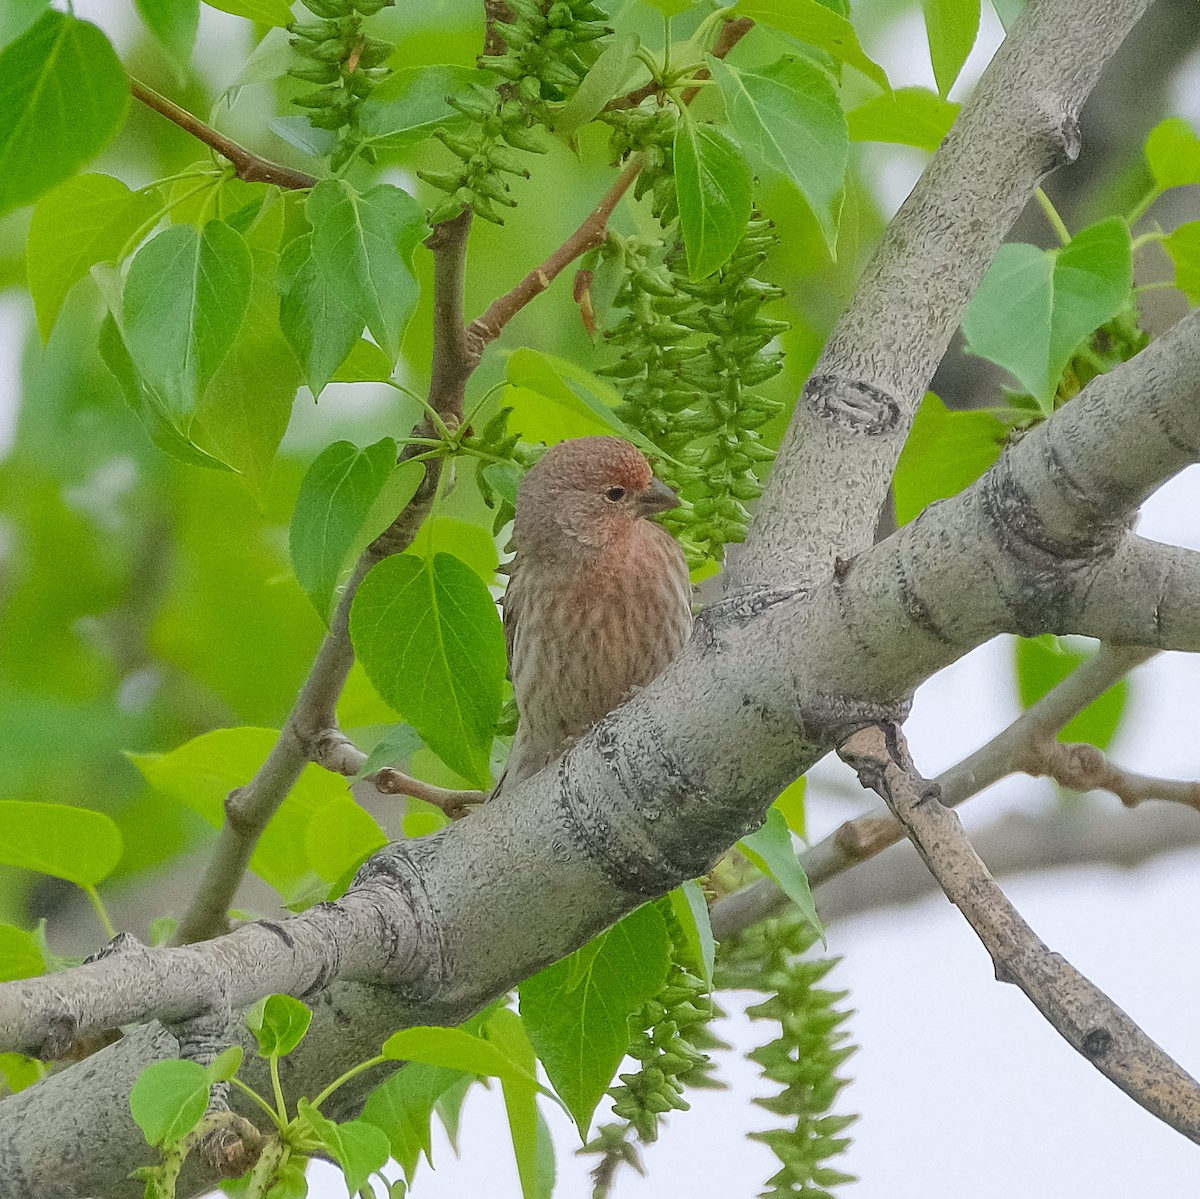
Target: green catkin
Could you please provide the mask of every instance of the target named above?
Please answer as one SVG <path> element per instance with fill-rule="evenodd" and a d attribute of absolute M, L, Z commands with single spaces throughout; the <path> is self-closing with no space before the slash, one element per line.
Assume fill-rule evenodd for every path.
<path fill-rule="evenodd" d="M 479 66 L 504 80 L 497 90 L 477 85 L 465 96 L 449 98 L 452 105 L 471 120 L 467 129 L 453 134 L 443 130 L 435 134 L 460 163 L 450 172 L 417 172 L 422 179 L 448 195 L 429 212 L 431 225 L 455 218 L 465 207 L 491 223 L 504 224 L 500 209 L 516 206 L 504 175 L 529 176 L 515 151 L 543 154 L 548 149 L 534 127 L 550 120 L 546 105 L 564 100 L 572 94 L 600 53 L 602 39 L 610 33 L 605 12 L 586 0 L 556 0 L 548 4 L 533 0 L 510 0 L 511 21 L 493 23 L 491 30 L 505 42 L 503 53 L 481 56 Z"/>
<path fill-rule="evenodd" d="M 754 277 L 773 239 L 770 223 L 755 213 L 739 246 L 725 265 L 704 280 L 690 279 L 677 236 L 668 243 L 633 239 L 617 243 L 627 271 L 614 303 L 628 312 L 607 334 L 623 355 L 600 373 L 618 379 L 625 397 L 617 414 L 666 453 L 660 471 L 688 504 L 665 520 L 682 542 L 693 567 L 707 560 L 721 561 L 725 543 L 744 539 L 749 519 L 748 505 L 762 493 L 761 475 L 775 454 L 763 441 L 761 429 L 781 411 L 781 403 L 752 391 L 779 372 L 783 356 L 768 347 L 787 324 L 762 316 L 761 306 L 782 296 L 781 290 Z"/>
<path fill-rule="evenodd" d="M 643 1173 L 636 1142 L 647 1145 L 657 1140 L 661 1118 L 671 1111 L 686 1111 L 691 1107 L 683 1095 L 685 1088 L 714 1088 L 722 1085 L 712 1077 L 713 1067 L 706 1050 L 728 1047 L 708 1027 L 712 1020 L 722 1014 L 712 1001 L 704 982 L 674 962 L 662 989 L 630 1022 L 638 1030 L 627 1051 L 638 1067 L 619 1076 L 619 1083 L 609 1090 L 617 1122 L 600 1125 L 594 1138 L 578 1152 L 601 1158 L 593 1171 L 593 1199 L 602 1199 L 609 1194 L 617 1169 L 625 1164 Z"/>
<path fill-rule="evenodd" d="M 841 1135 L 858 1117 L 833 1114 L 831 1110 L 847 1080 L 837 1073 L 847 1058 L 857 1050 L 843 1026 L 852 1013 L 839 1007 L 848 993 L 828 991 L 817 986 L 838 961 L 806 957 L 818 937 L 813 927 L 801 917 L 791 915 L 764 921 L 736 939 L 722 943 L 718 958 L 717 985 L 722 989 L 750 989 L 768 994 L 764 1001 L 746 1009 L 751 1019 L 777 1022 L 780 1035 L 747 1056 L 761 1067 L 765 1078 L 780 1085 L 778 1094 L 754 1102 L 789 1121 L 789 1127 L 749 1135 L 769 1146 L 782 1164 L 761 1193 L 761 1199 L 833 1199 L 831 1189 L 855 1180 L 828 1164 L 845 1151 L 851 1140 Z"/>
<path fill-rule="evenodd" d="M 363 144 L 357 118 L 362 103 L 391 72 L 386 64 L 395 46 L 365 34 L 362 20 L 393 4 L 395 0 L 303 0 L 304 5 L 317 19 L 290 23 L 291 43 L 300 60 L 287 73 L 304 82 L 320 85 L 315 90 L 296 97 L 292 102 L 306 111 L 311 125 L 337 134 L 338 140 L 330 156 L 330 169 L 339 170 L 358 154 L 373 163 L 374 151 Z"/>

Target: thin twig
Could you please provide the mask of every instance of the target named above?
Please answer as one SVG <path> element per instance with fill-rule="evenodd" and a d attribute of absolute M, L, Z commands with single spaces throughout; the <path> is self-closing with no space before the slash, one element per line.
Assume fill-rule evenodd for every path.
<path fill-rule="evenodd" d="M 497 338 L 507 323 L 527 304 L 547 289 L 553 280 L 573 261 L 588 251 L 602 244 L 607 236 L 607 224 L 617 205 L 634 181 L 642 166 L 642 156 L 634 155 L 629 161 L 594 211 L 587 217 L 575 232 L 539 266 L 530 272 L 511 290 L 493 302 L 483 314 L 472 321 L 466 330 L 466 341 L 473 365 L 477 364 L 487 346 Z"/>
<path fill-rule="evenodd" d="M 1079 792 L 1102 790 L 1115 794 L 1130 810 L 1146 800 L 1157 800 L 1181 804 L 1200 810 L 1200 782 L 1159 778 L 1124 769 L 1111 762 L 1102 751 L 1093 745 L 1046 740 L 1029 745 L 1019 764 L 1019 769 L 1035 777 L 1045 776 L 1052 778 L 1061 786 Z"/>
<path fill-rule="evenodd" d="M 259 182 L 277 185 L 284 188 L 298 190 L 314 187 L 318 181 L 315 177 L 271 161 L 253 153 L 207 124 L 174 102 L 131 76 L 129 89 L 135 98 L 219 153 L 233 164 L 237 177 L 247 182 Z"/>
<path fill-rule="evenodd" d="M 483 54 L 487 56 L 503 55 L 507 47 L 503 36 L 496 27 L 497 22 L 512 23 L 513 13 L 505 0 L 483 0 L 483 6 L 485 11 L 486 27 Z"/>
<path fill-rule="evenodd" d="M 467 815 L 470 808 L 486 802 L 489 793 L 484 791 L 451 789 L 438 786 L 414 778 L 394 768 L 386 767 L 369 777 L 381 794 L 390 795 L 402 795 L 419 799 L 436 807 L 454 820 Z"/>
<path fill-rule="evenodd" d="M 548 288 L 553 280 L 575 260 L 603 243 L 607 236 L 607 225 L 617 205 L 634 181 L 643 166 L 642 155 L 633 155 L 597 207 L 570 237 L 539 266 L 530 271 L 516 286 L 495 301 L 466 328 L 466 336 L 473 370 L 488 345 L 498 337 L 505 326 L 520 310 Z M 755 23 L 747 18 L 736 18 L 725 23 L 712 52 L 715 58 L 724 58 Z M 654 93 L 657 86 L 649 85 L 647 90 L 639 89 L 623 99 L 632 101 L 629 106 L 610 102 L 609 107 L 629 107 Z M 690 103 L 699 92 L 699 87 L 689 87 L 682 95 L 683 104 Z M 707 68 L 697 72 L 696 79 L 711 78 Z"/>
<path fill-rule="evenodd" d="M 1099 651 L 986 744 L 935 779 L 945 806 L 953 808 L 1004 778 L 1023 769 L 1019 762 L 1030 744 L 1052 740 L 1068 722 L 1133 669 L 1153 656 L 1154 651 L 1137 647 L 1101 646 Z M 798 857 L 814 887 L 874 857 L 904 837 L 903 827 L 883 805 L 846 823 Z M 775 884 L 765 879 L 719 901 L 712 910 L 714 930 L 718 938 L 741 930 L 781 909 L 788 901 Z"/>
<path fill-rule="evenodd" d="M 937 785 L 922 778 L 914 768 L 898 725 L 884 724 L 859 730 L 839 750 L 839 755 L 856 770 L 863 785 L 877 792 L 886 802 L 949 899 L 964 915 L 993 959 L 997 980 L 1016 984 L 1067 1042 L 1137 1103 L 1192 1141 L 1200 1144 L 1200 1086 L 1099 989 L 1043 943 L 1012 906 L 971 845 L 956 815 L 940 802 Z"/>
<path fill-rule="evenodd" d="M 725 20 L 712 51 L 712 56 L 722 60 L 754 26 L 755 22 L 746 16 Z M 618 110 L 636 107 L 660 90 L 660 85 L 651 80 L 626 94 L 611 100 L 605 105 L 605 110 Z M 684 103 L 690 103 L 700 89 L 692 86 L 684 92 L 682 98 Z M 711 72 L 703 67 L 694 78 L 704 80 L 711 78 Z"/>
<path fill-rule="evenodd" d="M 425 244 L 433 252 L 435 262 L 432 369 L 429 401 L 431 406 L 454 431 L 462 423 L 466 385 L 475 364 L 467 349 L 467 335 L 464 326 L 464 298 L 466 253 L 473 212 L 468 208 L 457 216 L 435 226 Z"/>
<path fill-rule="evenodd" d="M 215 936 L 229 929 L 226 914 L 262 832 L 311 760 L 343 774 L 345 747 L 351 745 L 338 728 L 336 708 L 354 659 L 349 630 L 349 615 L 359 584 L 378 560 L 408 548 L 432 505 L 442 464 L 435 460 L 426 463 L 426 475 L 410 503 L 362 555 L 345 589 L 309 675 L 274 748 L 251 781 L 231 794 L 226 802 L 226 820 L 197 891 L 177 931 L 175 943 L 182 944 Z M 470 371 L 465 360 L 462 299 L 463 274 L 470 217 L 469 212 L 435 228 L 427 242 L 435 257 L 434 287 L 435 337 L 429 406 L 445 424 L 457 427 L 463 412 L 463 390 Z M 362 766 L 360 761 L 348 772 L 351 776 Z M 413 433 L 417 437 L 425 426 L 424 420 Z M 417 447 L 408 446 L 405 453 L 414 453 Z"/>

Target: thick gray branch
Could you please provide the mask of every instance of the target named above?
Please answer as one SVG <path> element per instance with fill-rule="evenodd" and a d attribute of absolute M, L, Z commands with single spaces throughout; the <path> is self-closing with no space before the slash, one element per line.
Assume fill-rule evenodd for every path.
<path fill-rule="evenodd" d="M 831 336 L 803 393 L 730 586 L 776 581 L 810 583 L 826 575 L 838 554 L 845 559 L 867 547 L 914 412 L 970 300 L 1008 230 L 1048 171 L 1076 158 L 1079 148 L 1078 114 L 1103 67 L 1148 6 L 1148 0 L 1106 0 L 1084 4 L 1033 0 L 997 53 L 952 130 L 890 226 L 865 273 L 851 305 Z"/>
<path fill-rule="evenodd" d="M 1125 542 L 1125 521 L 1140 498 L 1195 454 L 1184 403 L 1195 393 L 1196 321 L 1088 391 L 1011 451 L 987 479 L 834 572 L 835 556 L 865 547 L 913 405 L 1002 233 L 1035 183 L 1072 142 L 1075 114 L 1103 61 L 1145 5 L 1135 0 L 1036 0 L 893 232 L 829 350 L 830 385 L 801 415 L 729 598 L 704 612 L 686 654 L 661 678 L 596 728 L 558 764 L 438 835 L 388 847 L 372 860 L 346 898 L 278 925 L 260 923 L 208 944 L 137 957 L 138 969 L 113 957 L 82 972 L 0 986 L 0 1048 L 55 1046 L 70 1037 L 160 1015 L 176 1025 L 238 1008 L 272 990 L 324 997 L 334 979 L 373 984 L 389 999 L 392 1024 L 456 1022 L 649 898 L 698 873 L 755 825 L 780 789 L 864 724 L 902 716 L 913 688 L 935 671 L 1001 630 L 1068 632 L 1089 606 L 1088 587 Z M 0 1106 L 0 1163 L 48 1188 L 21 1197 L 127 1193 L 111 1158 L 107 1179 L 80 1187 L 64 1172 L 39 1176 L 28 1155 L 45 1142 L 46 1090 Z M 94 1118 L 74 1130 L 83 1155 L 104 1156 L 96 1142 L 116 1135 L 104 1121 L 125 1100 L 132 1060 L 161 1046 L 134 1038 L 134 1047 L 114 1046 L 62 1078 L 96 1078 L 94 1086 L 54 1084 Z"/>
<path fill-rule="evenodd" d="M 955 807 L 1019 770 L 1031 744 L 1054 740 L 1063 727 L 1153 653 L 1128 647 L 1103 647 L 1002 731 L 935 780 L 944 806 Z M 904 838 L 904 828 L 884 804 L 846 823 L 798 857 L 813 887 L 819 886 L 872 859 Z M 719 901 L 711 911 L 714 933 L 718 940 L 743 930 L 782 909 L 788 901 L 778 887 L 765 879 Z"/>

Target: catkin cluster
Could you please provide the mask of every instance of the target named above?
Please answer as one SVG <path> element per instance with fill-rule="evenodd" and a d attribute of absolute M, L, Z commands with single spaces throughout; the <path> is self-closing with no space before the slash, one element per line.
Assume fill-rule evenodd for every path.
<path fill-rule="evenodd" d="M 546 122 L 545 103 L 566 99 L 576 88 L 599 53 L 600 40 L 612 31 L 605 25 L 606 14 L 588 0 L 556 0 L 547 6 L 535 0 L 509 0 L 510 22 L 492 22 L 492 33 L 504 41 L 504 52 L 481 56 L 479 66 L 506 81 L 496 90 L 476 85 L 464 96 L 450 98 L 450 103 L 469 120 L 461 131 L 440 130 L 436 135 L 459 161 L 452 171 L 419 172 L 421 178 L 448 196 L 431 210 L 430 222 L 435 224 L 453 218 L 466 208 L 496 225 L 504 223 L 499 208 L 516 206 L 504 175 L 529 176 L 514 150 L 542 153 L 546 148 L 532 127 Z"/>
<path fill-rule="evenodd" d="M 617 415 L 644 434 L 667 455 L 660 471 L 690 505 L 667 518 L 695 566 L 708 559 L 720 561 L 725 543 L 744 540 L 749 518 L 747 505 L 762 493 L 759 475 L 776 456 L 763 439 L 761 428 L 781 411 L 781 403 L 754 390 L 780 371 L 783 357 L 768 346 L 787 324 L 763 316 L 761 306 L 781 296 L 781 290 L 754 277 L 774 239 L 770 222 L 756 215 L 728 263 L 705 279 L 693 280 L 687 274 L 682 246 L 631 240 L 620 244 L 627 271 L 614 303 L 628 312 L 609 332 L 611 342 L 622 349 L 621 358 L 600 372 L 617 380 L 625 396 Z"/>
<path fill-rule="evenodd" d="M 768 999 L 746 1010 L 751 1019 L 777 1022 L 780 1035 L 749 1055 L 762 1069 L 764 1078 L 781 1085 L 778 1094 L 754 1102 L 789 1120 L 790 1127 L 749 1134 L 769 1146 L 781 1162 L 781 1168 L 769 1181 L 761 1199 L 833 1199 L 829 1189 L 855 1180 L 827 1163 L 845 1151 L 851 1140 L 841 1135 L 858 1117 L 832 1114 L 831 1108 L 848 1080 L 837 1074 L 843 1062 L 856 1051 L 844 1026 L 851 1013 L 838 1007 L 848 993 L 825 990 L 817 986 L 838 961 L 807 957 L 818 936 L 807 920 L 791 915 L 764 921 L 735 940 L 722 943 L 718 961 L 717 985 L 722 989 L 747 989 L 767 993 Z"/>
<path fill-rule="evenodd" d="M 302 81 L 319 85 L 316 90 L 294 97 L 293 103 L 306 110 L 312 126 L 338 133 L 338 142 L 330 157 L 330 168 L 338 170 L 360 151 L 368 161 L 375 161 L 371 147 L 361 145 L 362 136 L 358 126 L 358 111 L 363 101 L 390 72 L 386 64 L 395 47 L 389 42 L 368 36 L 363 30 L 363 17 L 372 16 L 395 0 L 302 0 L 316 20 L 290 23 L 291 43 L 301 61 L 288 69 L 288 74 Z"/>

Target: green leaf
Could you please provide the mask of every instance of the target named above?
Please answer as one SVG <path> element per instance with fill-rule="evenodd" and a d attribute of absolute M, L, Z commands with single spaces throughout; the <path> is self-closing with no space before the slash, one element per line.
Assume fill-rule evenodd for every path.
<path fill-rule="evenodd" d="M 0 1053 L 0 1079 L 14 1094 L 30 1086 L 41 1079 L 48 1068 L 43 1066 L 38 1060 L 18 1053 Z"/>
<path fill-rule="evenodd" d="M 751 17 L 758 23 L 799 38 L 819 48 L 866 75 L 886 90 L 890 86 L 885 71 L 864 53 L 852 24 L 844 17 L 832 11 L 817 0 L 740 0 L 733 11 L 734 15 Z"/>
<path fill-rule="evenodd" d="M 131 358 L 114 317 L 109 313 L 101 323 L 98 346 L 101 358 L 120 384 L 130 407 L 141 421 L 151 442 L 165 453 L 191 466 L 228 471 L 232 468 L 200 448 L 178 428 L 167 412 L 166 405 L 154 390 L 146 385 Z"/>
<path fill-rule="evenodd" d="M 669 962 L 669 942 L 664 919 L 651 905 L 642 907 L 574 953 L 520 984 L 520 1009 L 526 1031 L 554 1087 L 570 1111 L 584 1140 L 596 1107 L 613 1078 L 630 1042 L 629 1018 L 657 993 L 665 980 Z"/>
<path fill-rule="evenodd" d="M 824 937 L 824 929 L 816 911 L 807 877 L 796 856 L 790 832 L 782 812 L 773 807 L 768 810 L 765 823 L 758 831 L 739 841 L 738 848 L 765 874 L 772 878 L 794 904 L 804 918 Z"/>
<path fill-rule="evenodd" d="M 41 18 L 49 7 L 49 0 L 8 0 L 0 9 L 0 50 L 14 41 Z"/>
<path fill-rule="evenodd" d="M 1008 427 L 994 415 L 985 411 L 950 411 L 936 395 L 928 392 L 918 410 L 898 463 L 893 481 L 897 522 L 902 525 L 909 522 L 934 501 L 957 494 L 976 480 L 996 462 L 1003 450 Z"/>
<path fill-rule="evenodd" d="M 254 21 L 276 26 L 287 26 L 293 19 L 287 0 L 204 0 L 209 7 Z"/>
<path fill-rule="evenodd" d="M 473 83 L 485 83 L 491 76 L 474 68 L 440 65 L 400 68 L 376 88 L 360 107 L 358 121 L 367 142 L 383 150 L 399 150 L 418 143 L 440 128 L 450 130 L 467 123 L 467 118 L 447 102 L 447 97 L 468 93 Z"/>
<path fill-rule="evenodd" d="M 85 174 L 65 181 L 42 198 L 35 207 L 29 231 L 26 256 L 27 280 L 36 310 L 43 342 L 48 340 L 69 290 L 98 262 L 118 261 L 128 242 L 153 218 L 159 206 L 150 194 L 131 192 L 123 182 L 103 174 Z"/>
<path fill-rule="evenodd" d="M 37 871 L 84 886 L 94 885 L 108 876 L 119 862 L 123 848 L 121 834 L 115 822 L 105 814 L 68 805 L 9 800 L 0 802 L 0 864 Z"/>
<path fill-rule="evenodd" d="M 346 441 L 336 441 L 317 457 L 303 479 L 290 526 L 290 554 L 298 582 L 323 620 L 328 624 L 336 586 L 350 550 L 396 462 L 396 443 L 389 437 L 362 449 Z"/>
<path fill-rule="evenodd" d="M 129 1102 L 132 1115 L 150 1146 L 169 1146 L 191 1132 L 205 1115 L 209 1104 L 209 1077 L 204 1067 L 192 1060 L 170 1059 L 153 1063 L 140 1074 L 131 1091 Z"/>
<path fill-rule="evenodd" d="M 146 25 L 171 56 L 182 65 L 186 65 L 191 56 L 198 28 L 199 16 L 199 0 L 135 0 L 136 6 Z"/>
<path fill-rule="evenodd" d="M 714 967 L 716 946 L 713 935 L 708 905 L 702 890 L 694 880 L 689 880 L 668 894 L 668 898 L 674 916 L 684 936 L 689 964 L 700 972 L 702 978 L 711 987 Z"/>
<path fill-rule="evenodd" d="M 992 0 L 992 5 L 1006 32 L 1010 29 L 1025 7 L 1025 0 Z"/>
<path fill-rule="evenodd" d="M 1190 122 L 1180 117 L 1171 117 L 1159 123 L 1148 135 L 1145 148 L 1147 162 L 1156 185 L 1161 192 L 1174 187 L 1200 183 L 1200 139 Z"/>
<path fill-rule="evenodd" d="M 229 1081 L 239 1073 L 245 1052 L 240 1044 L 235 1044 L 227 1048 L 212 1061 L 206 1068 L 206 1073 L 210 1084 Z"/>
<path fill-rule="evenodd" d="M 536 1075 L 520 1065 L 488 1040 L 459 1028 L 420 1026 L 403 1030 L 392 1035 L 384 1044 L 381 1051 L 383 1056 L 391 1060 L 418 1062 L 483 1076 L 511 1079 L 536 1086 Z"/>
<path fill-rule="evenodd" d="M 489 530 L 478 525 L 448 517 L 435 517 L 424 521 L 408 552 L 424 558 L 431 558 L 440 552 L 450 553 L 471 567 L 486 584 L 494 583 L 499 563 L 496 542 Z"/>
<path fill-rule="evenodd" d="M 769 66 L 756 69 L 743 69 L 709 56 L 709 66 L 724 98 L 727 115 L 736 137 L 756 167 L 775 171 L 795 182 L 817 219 L 831 254 L 835 250 L 849 143 L 846 118 L 834 82 L 822 68 L 810 59 L 787 55 Z"/>
<path fill-rule="evenodd" d="M 297 1104 L 298 1115 L 309 1127 L 320 1142 L 343 1168 L 346 1188 L 351 1196 L 355 1196 L 371 1174 L 381 1169 L 389 1159 L 390 1147 L 387 1135 L 378 1127 L 361 1119 L 337 1123 L 330 1120 L 302 1097 Z"/>
<path fill-rule="evenodd" d="M 1175 284 L 1187 297 L 1192 304 L 1200 304 L 1200 220 L 1181 224 L 1163 240 L 1162 245 L 1172 260 L 1175 270 Z"/>
<path fill-rule="evenodd" d="M 191 430 L 197 443 L 236 470 L 261 508 L 265 506 L 276 451 L 287 429 L 301 375 L 296 360 L 281 331 L 278 318 L 278 299 L 275 287 L 275 252 L 271 249 L 255 248 L 252 255 L 253 274 L 248 313 L 229 351 L 213 377 L 197 406 Z M 250 230 L 246 236 L 252 240 L 256 231 Z"/>
<path fill-rule="evenodd" d="M 642 0 L 648 5 L 667 17 L 674 17 L 686 11 L 697 3 L 697 0 Z"/>
<path fill-rule="evenodd" d="M 422 1153 L 432 1162 L 431 1118 L 435 1103 L 448 1089 L 463 1078 L 462 1072 L 445 1067 L 410 1062 L 375 1089 L 366 1101 L 361 1118 L 384 1131 L 390 1143 L 392 1155 L 401 1166 L 407 1179 L 411 1182 Z"/>
<path fill-rule="evenodd" d="M 336 882 L 345 872 L 388 843 L 388 839 L 373 816 L 357 803 L 350 794 L 345 794 L 317 811 L 310 820 L 305 835 L 306 853 L 313 868 L 319 877 L 328 882 Z"/>
<path fill-rule="evenodd" d="M 386 766 L 406 766 L 410 760 L 413 753 L 423 745 L 420 735 L 410 725 L 401 723 L 391 727 L 370 751 L 366 761 L 355 777 L 349 781 L 354 782 Z"/>
<path fill-rule="evenodd" d="M 1046 635 L 1035 638 L 1018 638 L 1015 643 L 1016 673 L 1020 700 L 1023 707 L 1029 708 L 1097 652 L 1095 646 Z M 1066 742 L 1085 742 L 1104 750 L 1110 745 L 1119 727 L 1129 701 L 1129 679 L 1121 679 L 1074 718 L 1061 730 L 1060 739 Z"/>
<path fill-rule="evenodd" d="M 197 812 L 214 827 L 224 824 L 224 801 L 231 791 L 246 784 L 258 771 L 279 738 L 275 730 L 245 727 L 216 730 L 199 736 L 167 754 L 131 754 L 127 755 L 154 789 Z M 310 763 L 268 825 L 250 860 L 251 869 L 287 899 L 307 891 L 314 880 L 305 840 L 308 825 L 317 811 L 345 795 L 346 781 Z"/>
<path fill-rule="evenodd" d="M 328 279 L 312 253 L 313 235 L 306 234 L 292 240 L 285 249 L 280 265 L 280 323 L 286 337 L 304 368 L 306 382 L 314 396 L 319 396 L 357 345 L 367 344 L 360 340 L 365 321 L 343 302 L 339 285 Z M 373 347 L 384 364 L 384 379 L 391 377 L 391 365 L 379 347 Z"/>
<path fill-rule="evenodd" d="M 617 390 L 604 381 L 563 360 L 523 346 L 508 356 L 505 369 L 508 386 L 504 393 L 504 405 L 512 409 L 508 427 L 521 433 L 525 440 L 549 444 L 575 437 L 617 433 L 632 440 L 637 436 L 622 423 L 611 409 L 621 400 Z M 568 378 L 582 383 L 583 390 L 570 386 Z"/>
<path fill-rule="evenodd" d="M 908 145 L 932 152 L 936 150 L 949 132 L 961 108 L 959 104 L 946 100 L 927 88 L 907 87 L 874 97 L 847 113 L 849 136 L 853 141 L 872 141 Z"/>
<path fill-rule="evenodd" d="M 337 144 L 338 138 L 335 132 L 318 128 L 313 125 L 306 115 L 289 115 L 272 119 L 268 123 L 268 127 L 290 145 L 311 156 L 321 158 L 332 153 Z"/>
<path fill-rule="evenodd" d="M 944 97 L 949 93 L 974 45 L 980 24 L 980 0 L 922 0 L 931 58 L 939 93 Z"/>
<path fill-rule="evenodd" d="M 275 1173 L 275 1179 L 266 1190 L 264 1199 L 308 1199 L 309 1191 L 305 1167 L 293 1159 L 279 1167 Z"/>
<path fill-rule="evenodd" d="M 537 1105 L 536 1056 L 519 1015 L 510 1009 L 502 1007 L 492 1015 L 484 1027 L 485 1035 L 507 1056 L 519 1064 L 527 1077 L 502 1078 L 501 1082 L 523 1199 L 551 1199 L 555 1178 L 554 1147 Z"/>
<path fill-rule="evenodd" d="M 606 40 L 604 49 L 589 70 L 574 93 L 552 117 L 552 130 L 561 137 L 569 137 L 599 114 L 610 100 L 621 91 L 629 78 L 631 69 L 636 62 L 640 39 L 634 33 L 618 33 Z"/>
<path fill-rule="evenodd" d="M 690 276 L 694 279 L 703 278 L 719 268 L 727 261 L 745 232 L 751 209 L 751 175 L 749 166 L 739 150 L 722 131 L 712 126 L 699 124 L 685 108 L 674 138 L 675 179 L 680 222 Z"/>
<path fill-rule="evenodd" d="M 411 265 L 414 249 L 428 231 L 424 211 L 410 195 L 389 184 L 380 184 L 361 194 L 343 180 L 327 179 L 315 186 L 307 201 L 306 211 L 313 228 L 312 257 L 332 293 L 365 324 L 392 364 L 397 360 L 403 333 L 416 306 L 419 290 Z"/>
<path fill-rule="evenodd" d="M 49 11 L 0 52 L 0 214 L 32 200 L 70 176 L 109 143 L 123 123 L 129 97 L 127 76 L 107 38 L 95 25 L 55 11 Z"/>
<path fill-rule="evenodd" d="M 773 807 L 782 813 L 790 831 L 801 838 L 805 838 L 807 834 L 806 825 L 806 792 L 807 776 L 802 776 L 787 786 L 773 802 Z"/>
<path fill-rule="evenodd" d="M 465 779 L 485 788 L 490 782 L 489 754 L 494 723 L 499 712 L 506 659 L 504 637 L 494 600 L 476 573 L 453 556 L 441 552 L 429 560 L 402 553 L 379 562 L 361 584 L 351 610 L 350 629 L 357 656 L 380 695 L 416 729 L 428 746 Z"/>
<path fill-rule="evenodd" d="M 312 1020 L 312 1010 L 306 1005 L 288 994 L 273 994 L 262 999 L 246 1012 L 246 1023 L 257 1039 L 261 1056 L 266 1058 L 289 1055 L 304 1039 Z"/>
<path fill-rule="evenodd" d="M 164 229 L 134 256 L 125 285 L 123 323 L 128 351 L 145 381 L 163 398 L 171 415 L 183 420 L 194 412 L 198 400 L 228 353 L 250 303 L 253 263 L 243 237 L 222 221 L 212 220 L 200 231 L 188 224 Z"/>
<path fill-rule="evenodd" d="M 1065 367 L 1080 345 L 1096 328 L 1122 311 L 1130 299 L 1132 287 L 1132 256 L 1128 226 L 1115 216 L 1086 228 L 1061 250 L 1046 251 L 1021 243 L 1003 246 L 963 317 L 962 326 L 969 350 L 1004 366 L 1034 395 L 1047 415 L 1053 410 L 1053 397 Z"/>
<path fill-rule="evenodd" d="M 330 381 L 347 383 L 372 381 L 377 383 L 391 379 L 392 368 L 383 352 L 372 342 L 360 338 L 352 348 L 350 352 L 333 375 Z"/>
<path fill-rule="evenodd" d="M 45 973 L 46 963 L 37 939 L 33 934 L 9 924 L 0 924 L 0 982 L 35 977 Z"/>

